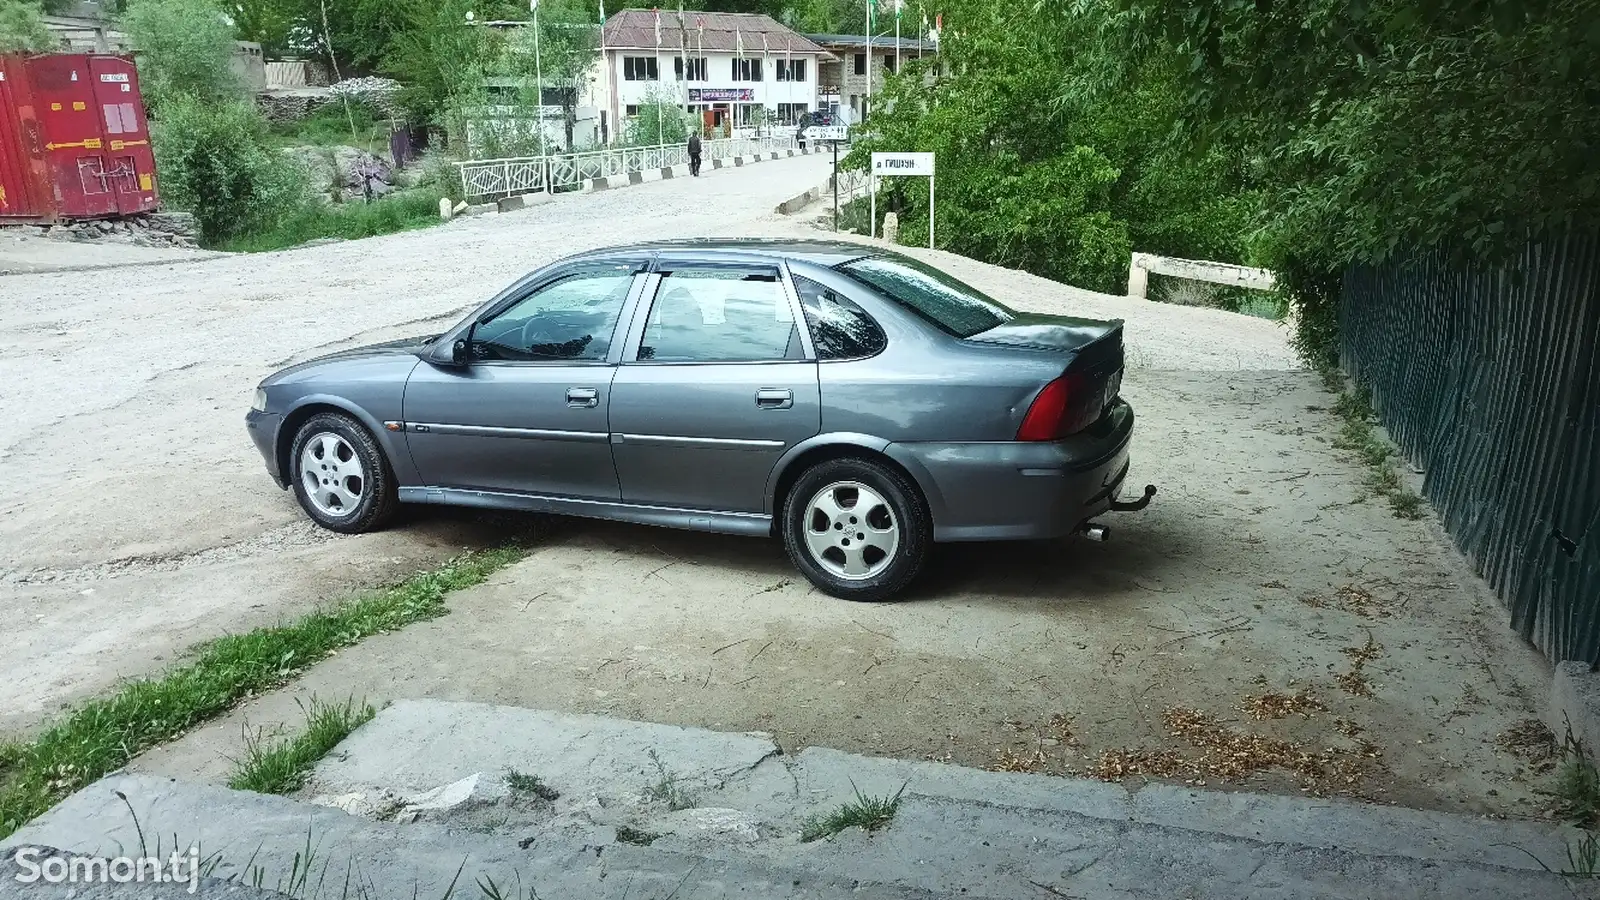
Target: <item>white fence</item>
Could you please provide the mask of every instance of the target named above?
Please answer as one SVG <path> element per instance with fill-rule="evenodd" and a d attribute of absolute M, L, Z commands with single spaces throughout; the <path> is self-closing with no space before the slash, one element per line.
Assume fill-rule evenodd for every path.
<path fill-rule="evenodd" d="M 1271 271 L 1223 263 L 1167 257 L 1135 252 L 1131 259 L 1127 296 L 1138 298 L 1146 298 L 1149 274 L 1156 274 L 1250 288 L 1269 290 L 1274 286 L 1274 277 Z"/>
<path fill-rule="evenodd" d="M 465 198 L 469 203 L 546 190 L 546 176 L 552 189 L 579 187 L 587 180 L 655 171 L 689 162 L 686 146 L 681 143 L 672 145 L 619 148 L 539 156 L 467 161 L 459 163 Z M 702 162 L 708 166 L 713 159 L 726 159 L 772 151 L 788 150 L 797 146 L 792 133 L 759 137 L 738 137 L 703 141 Z"/>

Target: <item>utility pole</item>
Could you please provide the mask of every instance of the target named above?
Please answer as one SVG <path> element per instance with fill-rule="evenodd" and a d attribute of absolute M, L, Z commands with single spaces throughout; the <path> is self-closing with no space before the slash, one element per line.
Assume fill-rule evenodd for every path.
<path fill-rule="evenodd" d="M 530 0 L 530 9 L 532 14 L 535 46 L 536 70 L 536 81 L 535 126 L 540 148 L 543 186 L 546 193 L 551 193 L 549 156 L 544 125 L 543 103 L 542 64 L 540 48 L 541 38 L 537 12 L 540 0 Z"/>

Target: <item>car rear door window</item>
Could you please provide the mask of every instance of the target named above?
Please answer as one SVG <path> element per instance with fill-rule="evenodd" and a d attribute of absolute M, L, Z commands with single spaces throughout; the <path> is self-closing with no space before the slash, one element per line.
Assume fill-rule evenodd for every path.
<path fill-rule="evenodd" d="M 602 269 L 578 272 L 539 288 L 474 329 L 473 348 L 476 358 L 484 360 L 536 361 L 603 361 L 607 356 L 616 324 L 634 278 L 631 267 L 609 267 Z"/>
<path fill-rule="evenodd" d="M 796 275 L 794 281 L 818 360 L 845 360 L 866 358 L 881 352 L 888 341 L 880 326 L 858 305 L 822 284 Z"/>
<path fill-rule="evenodd" d="M 1013 311 L 977 290 L 938 270 L 909 258 L 868 257 L 838 266 L 838 271 L 872 288 L 953 336 L 964 338 L 989 330 L 1014 318 Z"/>
<path fill-rule="evenodd" d="M 669 271 L 662 277 L 648 315 L 637 359 L 659 362 L 754 362 L 805 358 L 792 307 L 775 270 L 690 269 Z"/>

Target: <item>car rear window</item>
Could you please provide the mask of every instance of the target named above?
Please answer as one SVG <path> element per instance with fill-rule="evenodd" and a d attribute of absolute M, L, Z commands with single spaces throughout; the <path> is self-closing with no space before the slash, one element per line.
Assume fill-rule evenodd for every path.
<path fill-rule="evenodd" d="M 914 260 L 869 257 L 840 265 L 838 270 L 907 308 L 951 335 L 963 339 L 988 330 L 1015 318 L 1013 311 L 973 288 L 946 274 Z"/>

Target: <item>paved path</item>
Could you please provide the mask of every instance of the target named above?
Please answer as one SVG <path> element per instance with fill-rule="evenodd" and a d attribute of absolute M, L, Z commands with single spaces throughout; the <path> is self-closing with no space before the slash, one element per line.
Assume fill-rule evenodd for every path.
<path fill-rule="evenodd" d="M 242 876 L 247 863 L 261 868 L 267 887 L 286 881 L 310 842 L 319 872 L 352 872 L 361 897 L 445 896 L 451 884 L 527 884 L 530 896 L 602 898 L 732 897 L 921 900 L 952 898 L 1120 900 L 1439 898 L 1443 900 L 1561 900 L 1594 896 L 1593 881 L 1567 881 L 1546 869 L 1563 867 L 1573 829 L 1324 800 L 988 772 L 932 763 L 877 759 L 817 747 L 785 754 L 768 737 L 475 704 L 401 701 L 349 737 L 318 765 L 307 803 L 151 776 L 115 774 L 81 791 L 8 841 L 107 855 L 139 843 L 140 829 L 217 861 L 218 877 Z M 799 840 L 807 816 L 826 816 L 859 795 L 882 798 L 899 794 L 899 808 L 876 834 L 854 827 L 810 843 Z M 511 786 L 508 772 L 536 776 L 551 793 L 535 798 Z M 45 890 L 6 889 L 8 863 L 0 860 L 0 898 L 47 896 Z"/>
<path fill-rule="evenodd" d="M 148 672 L 175 651 L 205 637 L 273 621 L 358 585 L 369 584 L 485 539 L 465 518 L 433 517 L 420 526 L 339 542 L 308 526 L 290 499 L 270 483 L 241 421 L 258 380 L 282 364 L 327 349 L 425 330 L 453 319 L 522 273 L 567 254 L 621 241 L 746 232 L 771 216 L 776 203 L 825 179 L 831 162 L 816 156 L 774 161 L 589 195 L 566 195 L 522 212 L 460 220 L 443 227 L 315 248 L 180 264 L 6 277 L 0 309 L 0 576 L 0 733 L 29 725 L 64 700 L 103 688 L 119 676 Z"/>

